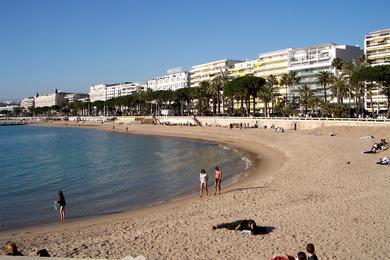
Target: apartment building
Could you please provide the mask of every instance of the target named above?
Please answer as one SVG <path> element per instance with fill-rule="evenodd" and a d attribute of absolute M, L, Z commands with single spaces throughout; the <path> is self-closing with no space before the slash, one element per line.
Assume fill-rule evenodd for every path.
<path fill-rule="evenodd" d="M 390 29 L 386 29 L 382 30 L 376 31 L 368 33 L 365 37 L 364 50 L 365 57 L 373 66 L 384 65 L 390 65 Z M 365 109 L 371 112 L 376 113 L 381 113 L 381 111 L 387 111 L 387 100 L 386 96 L 379 94 L 379 86 L 374 86 L 374 88 L 369 92 L 366 91 L 365 96 Z M 371 98 L 373 103 L 371 105 Z"/>
<path fill-rule="evenodd" d="M 336 58 L 340 58 L 345 61 L 350 61 L 352 60 L 359 61 L 359 57 L 363 54 L 362 50 L 356 46 L 344 45 L 340 45 L 332 43 L 328 43 L 304 48 L 294 48 L 289 51 L 288 71 L 296 71 L 300 79 L 300 83 L 296 86 L 288 90 L 290 98 L 294 93 L 297 97 L 299 87 L 305 85 L 309 86 L 313 90 L 314 90 L 317 96 L 322 97 L 324 96 L 323 86 L 318 83 L 318 74 L 322 71 L 327 71 L 335 73 L 335 69 L 332 66 L 332 61 Z M 327 92 L 327 97 L 331 94 Z"/>
<path fill-rule="evenodd" d="M 170 90 L 174 91 L 178 89 L 190 87 L 190 73 L 186 71 L 182 71 L 181 68 L 173 68 L 175 69 L 170 69 L 167 71 L 167 75 L 155 78 L 147 82 L 147 87 L 154 91 L 165 90 Z"/>
<path fill-rule="evenodd" d="M 200 82 L 207 80 L 211 80 L 222 73 L 226 71 L 228 71 L 233 68 L 235 63 L 243 62 L 240 60 L 234 60 L 222 59 L 224 60 L 219 60 L 210 62 L 208 63 L 197 65 L 192 66 L 192 68 L 190 72 L 190 83 L 191 87 L 197 87 L 199 86 Z"/>
<path fill-rule="evenodd" d="M 107 101 L 107 100 L 122 96 L 125 96 L 133 94 L 138 91 L 145 91 L 147 87 L 147 83 L 141 82 L 126 82 L 122 83 L 106 84 L 101 84 L 91 85 L 90 88 L 90 94 L 89 92 L 90 100 L 91 102 L 100 101 Z"/>

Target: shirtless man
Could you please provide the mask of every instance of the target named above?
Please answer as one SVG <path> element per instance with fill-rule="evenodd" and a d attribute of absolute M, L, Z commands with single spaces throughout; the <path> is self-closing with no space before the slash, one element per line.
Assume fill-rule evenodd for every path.
<path fill-rule="evenodd" d="M 217 193 L 217 190 L 219 190 L 219 194 L 221 194 L 221 187 L 222 175 L 223 175 L 221 170 L 220 170 L 218 166 L 216 166 L 215 169 L 215 191 L 214 195 L 218 194 Z"/>

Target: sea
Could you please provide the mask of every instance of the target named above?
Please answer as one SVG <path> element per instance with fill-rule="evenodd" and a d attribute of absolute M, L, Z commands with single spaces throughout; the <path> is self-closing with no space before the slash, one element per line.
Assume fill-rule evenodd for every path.
<path fill-rule="evenodd" d="M 135 135 L 90 129 L 41 127 L 24 125 L 25 126 L 0 126 L 0 230 L 4 230 L 49 223 L 59 222 L 59 214 L 54 207 L 54 201 L 58 200 L 58 191 L 63 191 L 67 203 L 66 210 L 67 218 L 72 219 L 110 214 L 157 203 L 198 192 L 199 186 L 199 172 L 203 167 L 210 176 L 210 193 L 213 194 L 213 169 L 217 165 L 224 171 L 224 185 L 238 178 L 240 174 L 248 168 L 250 161 L 239 151 L 217 143 L 179 138 L 169 137 Z"/>

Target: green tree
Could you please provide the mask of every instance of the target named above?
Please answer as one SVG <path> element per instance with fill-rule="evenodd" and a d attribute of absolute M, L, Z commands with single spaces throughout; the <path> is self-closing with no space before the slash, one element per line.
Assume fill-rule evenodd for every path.
<path fill-rule="evenodd" d="M 343 99 L 350 93 L 349 89 L 350 90 L 348 83 L 347 78 L 342 75 L 338 75 L 340 76 L 332 76 L 332 82 L 329 89 L 332 93 L 333 96 L 337 98 L 337 104 L 343 104 Z"/>
<path fill-rule="evenodd" d="M 281 86 L 285 86 L 285 106 L 289 105 L 288 104 L 288 87 L 290 84 L 290 79 L 288 74 L 283 74 L 281 78 L 279 83 Z"/>
<path fill-rule="evenodd" d="M 335 57 L 332 61 L 331 65 L 334 69 L 335 67 L 336 72 L 336 76 L 339 76 L 339 72 L 342 70 L 343 64 L 344 63 L 342 59 L 338 57 L 336 59 Z"/>
<path fill-rule="evenodd" d="M 307 114 L 308 110 L 309 102 L 310 104 L 310 99 L 314 96 L 314 92 L 309 86 L 305 85 L 304 85 L 300 87 L 299 88 L 300 105 L 304 107 L 305 114 Z"/>
<path fill-rule="evenodd" d="M 330 72 L 326 71 L 320 71 L 320 73 L 318 75 L 318 83 L 322 85 L 323 86 L 324 98 L 324 102 L 327 102 L 327 87 L 332 81 L 332 74 Z"/>
<path fill-rule="evenodd" d="M 210 85 L 211 85 L 210 81 L 205 80 L 205 81 L 200 82 L 198 90 L 198 101 L 197 108 L 201 115 L 207 114 L 209 112 L 209 108 L 210 100 L 212 97 L 212 93 L 210 93 Z"/>

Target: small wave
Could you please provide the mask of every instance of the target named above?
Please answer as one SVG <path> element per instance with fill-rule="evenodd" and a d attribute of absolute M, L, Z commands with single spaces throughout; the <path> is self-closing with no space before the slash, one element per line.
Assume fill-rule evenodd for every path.
<path fill-rule="evenodd" d="M 219 146 L 226 150 L 231 150 L 231 148 L 225 146 L 220 144 Z"/>
<path fill-rule="evenodd" d="M 241 157 L 241 158 L 245 163 L 245 170 L 249 169 L 252 165 L 252 161 L 246 157 L 244 156 Z"/>

